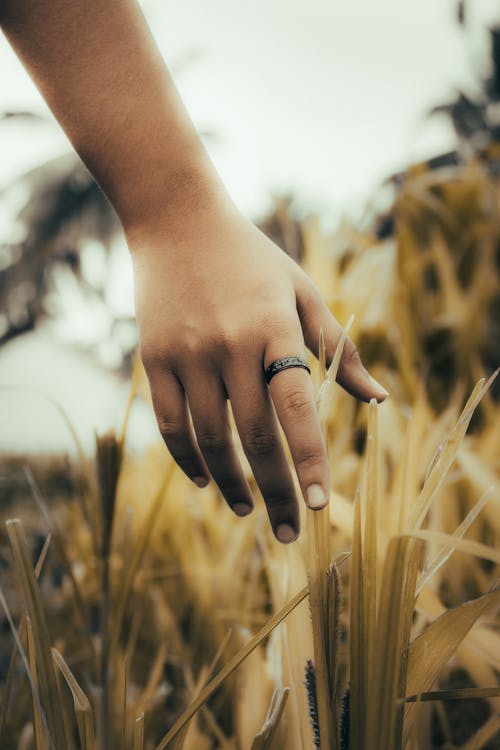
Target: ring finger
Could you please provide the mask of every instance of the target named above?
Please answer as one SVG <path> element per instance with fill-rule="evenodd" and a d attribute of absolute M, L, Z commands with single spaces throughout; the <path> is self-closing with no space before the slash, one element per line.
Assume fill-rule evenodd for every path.
<path fill-rule="evenodd" d="M 201 371 L 197 369 L 196 379 L 183 382 L 187 397 L 198 444 L 211 474 L 228 504 L 237 515 L 244 516 L 251 512 L 253 505 L 252 494 L 232 440 L 226 395 L 223 383 L 214 371 Z"/>

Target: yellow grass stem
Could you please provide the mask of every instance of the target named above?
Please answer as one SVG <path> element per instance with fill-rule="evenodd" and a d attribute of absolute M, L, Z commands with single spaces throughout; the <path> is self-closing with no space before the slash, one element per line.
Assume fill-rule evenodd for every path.
<path fill-rule="evenodd" d="M 476 599 L 467 602 L 453 609 L 447 611 L 431 623 L 427 629 L 411 643 L 408 654 L 408 676 L 406 690 L 409 695 L 415 695 L 429 691 L 443 668 L 460 645 L 480 616 L 500 604 L 500 591 L 492 591 Z M 410 735 L 414 714 L 413 705 L 408 706 L 405 733 L 407 739 Z"/>
<path fill-rule="evenodd" d="M 16 632 L 5 600 L 0 589 L 0 595 L 14 638 L 14 645 L 9 662 L 8 670 L 2 694 L 2 701 L 0 713 L 0 742 L 5 724 L 9 707 L 15 671 L 16 658 L 19 651 L 28 671 L 28 676 L 31 680 L 32 695 L 37 704 L 39 712 L 42 716 L 42 721 L 46 724 L 41 707 L 39 694 L 34 681 L 32 679 L 30 672 L 29 661 L 26 657 L 22 648 L 22 641 L 27 635 L 27 622 L 28 618 L 26 614 L 22 616 L 19 628 L 19 633 Z M 46 559 L 51 540 L 50 532 L 47 536 L 34 568 L 34 574 L 37 581 L 40 577 L 44 563 Z"/>
<path fill-rule="evenodd" d="M 145 520 L 138 534 L 127 562 L 126 568 L 121 578 L 121 583 L 114 608 L 114 612 L 110 629 L 110 654 L 109 661 L 112 665 L 116 657 L 116 651 L 119 643 L 123 622 L 134 583 L 148 547 L 150 537 L 165 497 L 167 490 L 174 475 L 176 466 L 175 462 L 171 460 L 166 473 L 154 497 Z"/>
<path fill-rule="evenodd" d="M 364 636 L 366 640 L 367 660 L 367 678 L 370 685 L 374 677 L 374 666 L 376 643 L 377 615 L 377 569 L 378 559 L 377 555 L 378 543 L 377 538 L 378 518 L 378 444 L 377 403 L 373 398 L 369 403 L 367 441 L 367 455 L 364 488 L 361 495 L 361 509 L 364 522 L 364 532 L 362 540 L 362 565 L 364 585 L 363 592 L 365 598 L 364 609 Z"/>
<path fill-rule="evenodd" d="M 164 750 L 214 692 L 224 681 L 242 662 L 287 616 L 302 601 L 306 598 L 308 591 L 305 587 L 299 592 L 256 633 L 250 640 L 220 671 L 201 692 L 199 696 L 188 706 L 156 747 L 156 750 Z"/>
<path fill-rule="evenodd" d="M 272 696 L 267 715 L 261 730 L 255 737 L 252 743 L 251 750 L 271 750 L 274 738 L 276 733 L 290 692 L 289 688 L 276 688 Z"/>
<path fill-rule="evenodd" d="M 337 710 L 334 697 L 336 677 L 335 660 L 335 643 L 337 635 L 329 630 L 333 615 L 336 596 L 329 590 L 336 584 L 332 577 L 328 578 L 332 559 L 330 516 L 329 506 L 318 511 L 307 510 L 307 568 L 314 651 L 315 686 L 319 728 L 319 739 L 321 747 L 335 750 L 339 745 Z M 327 420 L 330 412 L 337 375 L 346 339 L 354 319 L 352 315 L 339 340 L 330 365 L 318 392 L 317 405 L 321 425 L 324 432 L 326 445 L 328 450 Z M 321 328 L 319 342 L 320 364 L 320 376 L 324 372 L 326 364 L 326 354 L 323 333 Z"/>
<path fill-rule="evenodd" d="M 448 472 L 456 456 L 462 440 L 466 432 L 474 412 L 479 403 L 490 387 L 498 374 L 499 368 L 488 379 L 482 378 L 478 381 L 448 438 L 444 445 L 439 446 L 432 468 L 412 510 L 410 518 L 410 527 L 416 529 L 420 528 L 438 491 L 441 487 Z"/>
<path fill-rule="evenodd" d="M 314 665 L 320 741 L 320 747 L 335 750 L 338 746 L 338 738 L 336 732 L 336 723 L 332 709 L 332 695 L 334 687 L 329 670 L 329 646 L 330 634 L 328 630 L 329 623 L 328 612 L 328 573 L 331 561 L 329 507 L 328 506 L 318 511 L 307 510 L 308 579 L 314 650 Z"/>
<path fill-rule="evenodd" d="M 336 380 L 341 359 L 346 339 L 354 321 L 354 316 L 352 314 L 342 332 L 341 337 L 337 345 L 332 361 L 324 379 L 319 389 L 317 397 L 317 406 L 321 423 L 325 425 L 330 413 Z M 325 365 L 324 340 L 323 342 L 323 368 Z M 322 336 L 322 329 L 320 332 Z"/>
<path fill-rule="evenodd" d="M 60 701 L 55 672 L 52 660 L 50 639 L 38 585 L 33 571 L 28 547 L 22 524 L 19 519 L 11 519 L 6 522 L 7 531 L 13 555 L 15 569 L 23 592 L 24 600 L 33 629 L 41 703 L 47 720 L 47 726 L 49 734 L 49 741 L 53 743 L 55 750 L 67 750 L 67 746 L 61 714 L 59 709 Z"/>
<path fill-rule="evenodd" d="M 143 372 L 143 367 L 141 358 L 138 351 L 135 355 L 132 371 L 131 382 L 124 417 L 118 440 L 118 442 L 121 450 L 123 453 L 132 407 L 132 406 L 138 391 L 139 385 Z"/>
<path fill-rule="evenodd" d="M 417 596 L 423 588 L 432 577 L 447 561 L 456 549 L 450 545 L 437 552 L 430 561 L 426 565 L 419 578 L 416 589 Z M 491 485 L 474 505 L 462 522 L 457 528 L 452 536 L 453 539 L 461 539 L 486 505 L 493 495 L 494 487 Z"/>
<path fill-rule="evenodd" d="M 144 750 L 144 711 L 135 719 L 134 725 L 133 750 Z"/>
<path fill-rule="evenodd" d="M 35 743 L 36 750 L 48 750 L 48 745 L 47 738 L 40 708 L 40 704 L 38 699 L 38 683 L 35 648 L 33 633 L 30 619 L 28 616 L 26 619 L 27 643 L 27 648 L 29 664 L 32 678 L 32 685 L 36 688 L 32 692 L 33 720 Z"/>
<path fill-rule="evenodd" d="M 355 497 L 352 546 L 352 556 L 350 582 L 350 624 L 349 647 L 350 683 L 350 750 L 363 750 L 365 732 L 367 708 L 367 690 L 368 686 L 367 667 L 368 659 L 365 634 L 366 629 L 365 624 L 366 619 L 362 554 L 361 511 L 361 500 L 359 487 Z"/>
<path fill-rule="evenodd" d="M 500 715 L 492 715 L 475 734 L 472 738 L 461 747 L 460 750 L 481 750 L 500 730 Z"/>
<path fill-rule="evenodd" d="M 373 738 L 377 738 L 377 746 L 386 750 L 401 750 L 403 746 L 402 733 L 403 709 L 398 698 L 405 695 L 405 685 L 407 673 L 407 656 L 414 605 L 415 588 L 421 544 L 416 540 L 401 536 L 391 538 L 387 549 L 381 585 L 381 594 L 377 617 L 376 649 L 373 678 L 368 687 L 365 750 L 369 750 L 373 742 Z"/>
<path fill-rule="evenodd" d="M 453 535 L 435 531 L 416 531 L 411 533 L 412 537 L 421 539 L 428 542 L 443 545 L 448 548 L 453 552 L 456 550 L 462 551 L 493 562 L 500 564 L 500 551 L 482 543 L 471 540 L 465 540 Z"/>
<path fill-rule="evenodd" d="M 95 744 L 93 713 L 91 705 L 87 696 L 78 683 L 71 670 L 61 654 L 56 648 L 52 648 L 52 656 L 55 664 L 63 676 L 72 695 L 80 741 L 80 750 L 94 750 Z"/>
<path fill-rule="evenodd" d="M 41 493 L 30 468 L 27 465 L 24 469 L 24 473 L 30 487 L 34 499 L 38 507 L 46 525 L 49 530 L 49 535 L 53 542 L 56 552 L 64 566 L 65 571 L 68 576 L 72 586 L 74 595 L 73 605 L 80 624 L 79 631 L 85 641 L 89 653 L 96 663 L 96 654 L 94 644 L 90 634 L 87 622 L 87 614 L 81 590 L 73 571 L 73 566 L 66 550 L 65 536 L 62 531 L 56 518 L 50 513 L 46 502 Z M 38 576 L 35 568 L 35 574 L 38 579 Z"/>
<path fill-rule="evenodd" d="M 428 691 L 445 665 L 478 619 L 489 610 L 500 604 L 500 591 L 492 591 L 478 598 L 466 602 L 452 609 L 446 611 L 429 625 L 427 629 L 411 643 L 408 660 L 408 676 L 407 691 L 410 695 Z"/>
<path fill-rule="evenodd" d="M 476 687 L 447 690 L 442 690 L 426 692 L 406 697 L 405 702 L 448 700 L 481 699 L 500 696 L 500 686 L 493 687 L 481 688 Z"/>

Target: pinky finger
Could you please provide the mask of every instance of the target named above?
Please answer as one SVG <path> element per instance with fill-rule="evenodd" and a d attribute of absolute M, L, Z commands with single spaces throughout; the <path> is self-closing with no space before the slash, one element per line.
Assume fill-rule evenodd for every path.
<path fill-rule="evenodd" d="M 186 398 L 184 390 L 177 378 L 171 373 L 163 371 L 155 377 L 150 379 L 150 383 L 154 408 L 160 433 L 172 457 L 189 479 L 199 487 L 205 487 L 209 482 L 209 472 L 197 443 L 189 417 Z"/>

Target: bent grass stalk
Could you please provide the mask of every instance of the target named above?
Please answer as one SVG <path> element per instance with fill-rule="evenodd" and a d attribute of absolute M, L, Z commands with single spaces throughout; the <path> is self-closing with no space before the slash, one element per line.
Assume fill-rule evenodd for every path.
<path fill-rule="evenodd" d="M 201 692 L 200 694 L 186 709 L 156 747 L 156 750 L 165 750 L 176 736 L 190 720 L 200 708 L 223 682 L 262 641 L 275 629 L 298 604 L 305 599 L 308 593 L 306 587 L 299 592 L 256 633 L 250 640 L 220 671 Z"/>
<path fill-rule="evenodd" d="M 337 616 L 332 612 L 338 597 L 330 591 L 336 580 L 329 574 L 332 561 L 331 536 L 329 506 L 317 511 L 307 510 L 307 569 L 314 652 L 315 685 L 319 739 L 320 747 L 335 750 L 340 746 L 338 719 L 335 695 L 336 685 L 336 670 L 335 666 L 337 633 L 328 628 Z M 317 406 L 326 446 L 328 447 L 327 420 L 330 412 L 334 388 L 344 347 L 354 316 L 351 317 L 343 331 L 335 351 L 330 366 L 326 372 L 326 353 L 323 330 L 319 332 L 319 373 L 321 384 L 318 391 Z"/>
<path fill-rule="evenodd" d="M 32 624 L 36 657 L 37 664 L 38 686 L 41 702 L 47 721 L 48 738 L 56 750 L 66 750 L 67 746 L 62 718 L 58 708 L 60 700 L 54 667 L 52 662 L 52 658 L 49 633 L 38 586 L 31 564 L 29 550 L 21 521 L 17 519 L 12 519 L 6 522 L 7 531 L 13 555 L 16 572 L 20 582 L 28 615 Z"/>

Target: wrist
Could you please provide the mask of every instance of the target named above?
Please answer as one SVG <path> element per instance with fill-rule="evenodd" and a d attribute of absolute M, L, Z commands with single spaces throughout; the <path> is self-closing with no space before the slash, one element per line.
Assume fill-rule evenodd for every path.
<path fill-rule="evenodd" d="M 239 214 L 217 172 L 207 157 L 203 160 L 187 160 L 163 171 L 156 171 L 150 178 L 146 189 L 139 195 L 134 191 L 133 198 L 118 213 L 124 229 L 130 251 L 134 254 L 145 251 L 168 253 L 176 248 L 186 249 L 187 246 L 199 246 L 199 239 L 209 231 L 211 226 L 215 229 L 230 217 Z"/>

